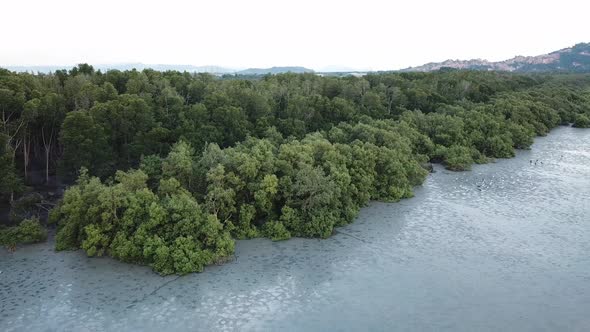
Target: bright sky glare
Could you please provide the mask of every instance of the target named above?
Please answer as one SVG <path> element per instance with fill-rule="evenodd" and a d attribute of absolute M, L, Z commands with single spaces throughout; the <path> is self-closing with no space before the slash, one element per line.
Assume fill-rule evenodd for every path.
<path fill-rule="evenodd" d="M 297 0 L 192 0 L 141 1 L 129 0 L 7 0 L 2 2 L 0 66 L 19 65 L 70 65 L 82 62 L 105 64 L 137 62 L 156 64 L 216 65 L 234 68 L 284 66 L 303 66 L 318 70 L 331 66 L 373 70 L 396 69 L 449 59 L 485 58 L 489 60 L 501 60 L 518 55 L 536 55 L 571 46 L 579 42 L 590 42 L 588 23 L 590 1 L 578 0 L 496 0 L 492 1 L 466 0 L 349 1 Z"/>

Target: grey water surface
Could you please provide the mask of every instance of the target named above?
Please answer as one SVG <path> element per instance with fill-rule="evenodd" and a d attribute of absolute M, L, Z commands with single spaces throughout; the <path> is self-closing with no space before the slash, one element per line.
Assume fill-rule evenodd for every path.
<path fill-rule="evenodd" d="M 452 173 L 439 167 L 415 193 L 415 197 L 396 203 L 372 203 L 362 210 L 357 220 L 327 240 L 297 239 L 274 243 L 265 239 L 238 241 L 236 249 L 236 260 L 223 265 L 208 267 L 203 273 L 184 276 L 160 277 L 148 268 L 126 264 L 107 258 L 86 258 L 83 252 L 54 252 L 52 242 L 19 248 L 15 253 L 0 252 L 0 331 L 133 331 L 216 330 L 364 331 L 590 331 L 590 130 L 560 127 L 544 138 L 538 138 L 530 151 L 520 151 L 515 158 L 475 167 L 469 172 Z"/>

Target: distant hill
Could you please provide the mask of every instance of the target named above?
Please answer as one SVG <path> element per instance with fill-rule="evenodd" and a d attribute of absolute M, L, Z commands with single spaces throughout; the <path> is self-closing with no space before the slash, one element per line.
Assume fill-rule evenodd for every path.
<path fill-rule="evenodd" d="M 100 65 L 95 68 L 98 69 L 105 70 L 109 69 L 130 70 L 134 68 L 138 70 L 149 69 L 160 71 L 166 71 L 170 70 L 181 71 L 204 73 L 212 73 L 217 74 L 232 73 L 236 70 L 232 69 L 218 66 L 204 66 L 182 65 L 158 64 L 151 64 L 133 63 L 131 64 Z"/>
<path fill-rule="evenodd" d="M 407 72 L 425 72 L 439 70 L 445 68 L 473 70 L 490 70 L 520 72 L 590 72 L 590 43 L 579 43 L 574 46 L 538 56 L 517 56 L 511 59 L 495 62 L 482 59 L 460 60 L 448 60 L 441 62 L 434 62 L 415 67 L 406 68 L 398 71 Z M 141 70 L 149 68 L 160 71 L 173 70 L 221 75 L 226 74 L 249 75 L 259 75 L 289 73 L 316 73 L 311 69 L 299 66 L 285 66 L 266 68 L 252 68 L 241 70 L 217 66 L 204 66 L 132 63 L 120 63 L 118 64 L 110 64 L 94 65 L 95 69 L 105 71 L 109 69 L 126 70 L 136 69 Z M 44 73 L 53 72 L 60 69 L 70 69 L 75 66 L 9 66 L 4 68 L 19 72 L 39 72 Z M 341 66 L 327 66 L 317 73 L 329 75 L 363 75 L 371 71 L 360 71 Z"/>
<path fill-rule="evenodd" d="M 203 73 L 220 74 L 255 75 L 278 74 L 291 72 L 292 73 L 314 73 L 314 70 L 303 67 L 296 66 L 261 68 L 251 68 L 243 70 L 239 70 L 217 66 L 204 66 L 182 65 L 156 64 L 130 63 L 120 63 L 118 64 L 106 64 L 92 65 L 97 70 L 105 71 L 114 69 L 123 71 L 135 69 L 140 71 L 146 69 L 151 69 L 159 71 L 164 71 L 171 70 Z M 38 72 L 45 73 L 54 72 L 57 70 L 66 69 L 68 70 L 75 66 L 7 66 L 6 69 L 18 72 Z"/>
<path fill-rule="evenodd" d="M 492 70 L 522 72 L 546 72 L 551 71 L 574 72 L 590 72 L 590 43 L 581 43 L 574 46 L 538 56 L 517 56 L 511 59 L 495 62 L 480 59 L 464 60 L 447 60 L 443 62 L 431 63 L 416 67 L 411 67 L 400 71 L 417 71 L 424 72 L 438 70 L 442 68 L 447 68 L 477 70 Z"/>
<path fill-rule="evenodd" d="M 56 70 L 69 69 L 70 69 L 74 66 L 0 66 L 2 68 L 8 69 L 8 70 L 16 72 L 35 72 L 44 73 L 55 72 Z"/>
<path fill-rule="evenodd" d="M 220 74 L 235 73 L 234 69 L 227 68 L 216 66 L 204 66 L 182 65 L 154 64 L 132 63 L 121 63 L 117 64 L 106 64 L 92 65 L 97 70 L 105 71 L 111 69 L 122 70 L 120 71 L 136 69 L 140 71 L 144 69 L 153 69 L 159 71 L 164 71 L 171 70 L 204 73 Z M 43 73 L 54 72 L 57 70 L 66 69 L 70 69 L 75 66 L 7 66 L 6 69 L 18 72 L 39 72 Z"/>
<path fill-rule="evenodd" d="M 354 68 L 350 67 L 337 65 L 328 65 L 330 66 L 326 66 L 319 69 L 318 72 L 323 73 L 347 73 L 363 71 L 368 71 L 365 69 Z"/>
<path fill-rule="evenodd" d="M 260 68 L 250 68 L 245 70 L 237 71 L 236 74 L 241 75 L 264 75 L 269 74 L 294 73 L 314 73 L 314 70 L 303 67 L 299 67 L 295 66 L 296 67 L 282 67 Z"/>

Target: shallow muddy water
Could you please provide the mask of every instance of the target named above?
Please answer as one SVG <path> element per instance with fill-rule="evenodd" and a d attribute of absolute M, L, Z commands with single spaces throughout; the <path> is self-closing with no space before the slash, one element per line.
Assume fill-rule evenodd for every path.
<path fill-rule="evenodd" d="M 561 127 L 547 137 L 538 138 L 530 151 L 522 151 L 514 158 L 476 167 L 470 172 L 452 173 L 439 167 L 415 193 L 415 197 L 398 203 L 373 203 L 362 210 L 356 221 L 327 240 L 297 239 L 274 243 L 265 239 L 238 241 L 236 249 L 236 260 L 223 265 L 209 267 L 201 274 L 161 277 L 146 267 L 124 264 L 108 258 L 86 258 L 83 252 L 54 252 L 52 242 L 19 248 L 15 253 L 0 251 L 0 331 L 143 331 L 198 330 L 411 331 L 590 331 L 590 130 Z"/>

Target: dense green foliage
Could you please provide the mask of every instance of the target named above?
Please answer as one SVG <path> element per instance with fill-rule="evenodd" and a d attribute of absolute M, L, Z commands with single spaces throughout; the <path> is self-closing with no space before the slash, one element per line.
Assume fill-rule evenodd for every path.
<path fill-rule="evenodd" d="M 43 201 L 42 195 L 35 193 L 30 193 L 24 195 L 17 200 L 13 200 L 11 204 L 10 215 L 10 221 L 13 223 L 18 223 L 25 219 L 39 218 L 41 214 L 41 205 Z"/>
<path fill-rule="evenodd" d="M 22 189 L 22 179 L 18 175 L 17 171 L 14 164 L 14 154 L 9 142 L 9 137 L 4 134 L 0 134 L 0 195 L 9 195 L 11 201 L 15 192 L 20 192 Z"/>
<path fill-rule="evenodd" d="M 589 128 L 590 126 L 590 118 L 588 115 L 582 114 L 577 114 L 576 116 L 575 114 L 573 126 L 575 127 L 582 128 Z"/>
<path fill-rule="evenodd" d="M 126 172 L 118 171 L 115 177 L 115 182 L 109 185 L 101 183 L 100 179 L 88 176 L 86 171 L 82 172 L 76 184 L 67 191 L 58 209 L 52 209 L 51 220 L 59 222 L 56 244 L 58 250 L 83 248 L 89 256 L 101 256 L 107 253 L 123 261 L 146 264 L 163 274 L 201 271 L 204 266 L 227 259 L 233 252 L 234 242 L 217 217 L 207 213 L 187 191 L 173 178 L 160 181 L 157 190 L 151 191 L 147 185 L 147 175 L 140 170 Z"/>
<path fill-rule="evenodd" d="M 202 270 L 205 265 L 223 261 L 233 254 L 233 238 L 267 237 L 279 241 L 293 236 L 329 237 L 335 227 L 349 223 L 369 200 L 395 201 L 412 196 L 412 187 L 422 183 L 427 173 L 422 166 L 429 162 L 441 162 L 450 170 L 467 170 L 475 163 L 514 156 L 515 149 L 528 149 L 536 135 L 544 135 L 557 125 L 570 123 L 582 127 L 587 126 L 590 109 L 589 76 L 549 75 L 527 76 L 493 72 L 444 71 L 433 73 L 374 74 L 363 77 L 322 77 L 312 74 L 284 74 L 251 79 L 148 70 L 95 72 L 91 66 L 84 65 L 49 75 L 17 74 L 0 70 L 0 93 L 4 113 L 11 116 L 3 125 L 2 164 L 8 175 L 0 185 L 3 193 L 16 193 L 31 161 L 45 164 L 45 174 L 80 175 L 76 184 L 69 188 L 50 218 L 58 224 L 57 249 L 83 248 L 90 256 L 109 255 L 124 261 L 150 265 L 160 273 L 184 273 Z"/>
<path fill-rule="evenodd" d="M 24 244 L 42 242 L 46 240 L 47 236 L 47 231 L 39 222 L 39 218 L 23 219 L 18 225 L 9 227 L 0 228 L 0 245 L 11 247 L 13 247 L 20 243 Z"/>

